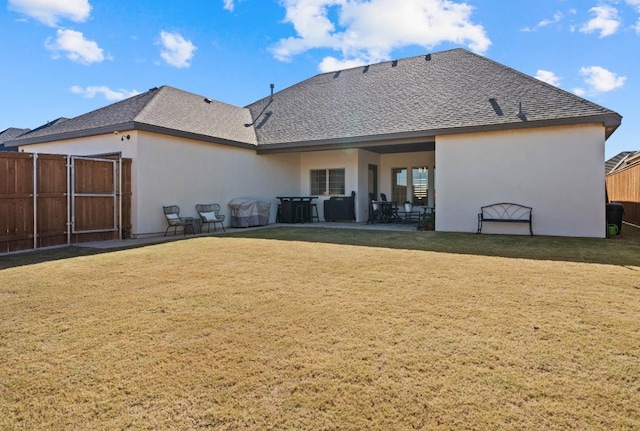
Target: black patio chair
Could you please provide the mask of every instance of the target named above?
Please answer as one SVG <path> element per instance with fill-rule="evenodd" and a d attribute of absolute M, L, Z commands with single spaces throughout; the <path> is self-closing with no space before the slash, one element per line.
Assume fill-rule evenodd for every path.
<path fill-rule="evenodd" d="M 225 231 L 224 225 L 225 215 L 219 215 L 220 208 L 220 204 L 196 204 L 196 210 L 200 217 L 202 221 L 202 228 L 206 223 L 207 227 L 207 232 L 209 232 L 210 224 L 213 224 L 214 228 L 214 231 L 216 231 L 216 223 L 219 223 L 224 231 Z"/>
<path fill-rule="evenodd" d="M 177 234 L 177 228 L 182 227 L 184 236 L 190 228 L 191 233 L 195 234 L 194 227 L 194 222 L 193 218 L 189 217 L 180 217 L 180 208 L 176 205 L 171 205 L 169 206 L 163 206 L 164 214 L 168 223 L 168 226 L 165 232 L 164 236 L 166 236 L 170 228 L 174 227 L 174 235 Z"/>
<path fill-rule="evenodd" d="M 380 194 L 381 198 L 381 202 L 389 203 L 385 205 L 384 211 L 387 213 L 383 215 L 391 221 L 392 220 L 397 220 L 399 219 L 398 208 L 396 201 L 390 202 L 387 201 L 387 197 L 385 193 Z"/>

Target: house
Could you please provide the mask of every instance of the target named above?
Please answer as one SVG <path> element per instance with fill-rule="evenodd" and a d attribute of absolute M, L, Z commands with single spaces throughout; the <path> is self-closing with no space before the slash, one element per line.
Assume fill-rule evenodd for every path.
<path fill-rule="evenodd" d="M 14 139 L 19 136 L 29 131 L 31 129 L 8 128 L 1 132 L 0 133 L 0 151 L 16 151 L 19 149 L 16 147 L 6 147 L 5 149 L 4 142 L 9 141 Z"/>
<path fill-rule="evenodd" d="M 623 221 L 636 226 L 640 226 L 640 151 L 626 151 L 620 153 L 606 161 L 606 177 L 607 199 L 611 202 L 621 203 L 624 209 L 623 216 Z"/>
<path fill-rule="evenodd" d="M 640 158 L 640 151 L 637 152 L 633 151 L 624 151 L 619 153 L 613 157 L 605 161 L 605 174 L 608 175 L 613 173 L 628 166 L 637 162 Z"/>
<path fill-rule="evenodd" d="M 479 207 L 498 202 L 513 202 L 533 207 L 533 230 L 538 235 L 605 237 L 605 186 L 603 166 L 605 140 L 621 125 L 621 116 L 615 112 L 464 49 L 452 50 L 320 74 L 277 92 L 242 108 L 167 86 L 160 87 L 100 109 L 18 137 L 9 144 L 33 152 L 87 155 L 117 152 L 132 159 L 132 234 L 139 236 L 164 232 L 165 224 L 160 205 L 178 204 L 186 215 L 193 215 L 195 203 L 217 202 L 224 205 L 237 196 L 273 200 L 271 221 L 274 221 L 277 195 L 319 195 L 319 208 L 329 196 L 356 193 L 356 221 L 368 220 L 368 193 L 386 193 L 392 200 L 437 207 L 436 231 L 476 232 Z M 521 226 L 487 226 L 487 233 L 526 233 Z"/>

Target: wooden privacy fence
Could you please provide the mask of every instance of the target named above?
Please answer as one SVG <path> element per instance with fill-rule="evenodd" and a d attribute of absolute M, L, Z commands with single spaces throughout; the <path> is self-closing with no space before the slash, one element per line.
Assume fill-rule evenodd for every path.
<path fill-rule="evenodd" d="M 0 152 L 0 253 L 66 244 L 122 238 L 128 237 L 131 227 L 131 159 L 124 159 L 117 155 L 89 157 L 28 153 Z"/>
<path fill-rule="evenodd" d="M 640 225 L 640 162 L 606 176 L 606 188 L 609 201 L 614 202 L 621 202 L 624 206 L 624 213 L 623 220 L 636 225 Z"/>

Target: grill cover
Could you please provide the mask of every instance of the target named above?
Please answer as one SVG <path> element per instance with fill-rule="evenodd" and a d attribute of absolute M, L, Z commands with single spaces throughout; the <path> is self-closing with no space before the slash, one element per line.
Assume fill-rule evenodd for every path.
<path fill-rule="evenodd" d="M 271 202 L 248 198 L 236 198 L 229 202 L 229 206 L 231 210 L 231 219 L 230 223 L 231 227 L 245 227 L 267 225 L 269 221 Z"/>

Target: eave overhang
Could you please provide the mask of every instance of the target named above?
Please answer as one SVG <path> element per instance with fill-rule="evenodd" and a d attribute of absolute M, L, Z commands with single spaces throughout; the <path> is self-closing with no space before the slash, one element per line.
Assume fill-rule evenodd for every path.
<path fill-rule="evenodd" d="M 513 130 L 547 127 L 597 123 L 603 125 L 605 129 L 605 141 L 620 126 L 622 117 L 616 113 L 601 115 L 537 121 L 523 121 L 516 123 L 511 123 L 451 128 L 434 129 L 411 132 L 404 132 L 380 135 L 360 136 L 309 141 L 288 142 L 268 144 L 258 144 L 257 154 L 267 154 L 316 151 L 359 148 L 368 149 L 375 152 L 390 152 L 385 149 L 378 150 L 392 145 L 401 147 L 418 143 L 434 144 L 436 136 L 471 133 Z"/>
<path fill-rule="evenodd" d="M 129 122 L 83 130 L 62 133 L 30 138 L 26 138 L 5 142 L 11 146 L 15 147 L 22 146 L 89 137 L 119 132 L 120 133 L 128 131 L 143 131 L 212 143 L 256 150 L 256 145 L 251 143 L 241 142 L 213 136 L 194 133 L 143 123 L 133 121 Z"/>

